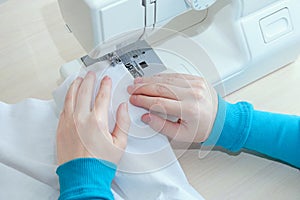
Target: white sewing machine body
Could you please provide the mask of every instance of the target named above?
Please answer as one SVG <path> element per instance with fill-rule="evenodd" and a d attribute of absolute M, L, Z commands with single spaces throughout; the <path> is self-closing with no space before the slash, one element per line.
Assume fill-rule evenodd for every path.
<path fill-rule="evenodd" d="M 88 52 L 100 45 L 103 55 L 116 50 L 128 44 L 128 38 L 124 37 L 109 43 L 105 43 L 117 36 L 133 30 L 139 33 L 140 38 L 155 40 L 157 47 L 153 49 L 165 65 L 174 67 L 175 71 L 193 73 L 192 67 L 200 68 L 201 73 L 211 82 L 222 95 L 226 95 L 267 74 L 295 60 L 300 52 L 300 0 L 218 0 L 195 1 L 192 5 L 183 0 L 109 0 L 105 1 L 85 0 L 59 0 L 61 11 L 67 25 L 84 48 Z M 160 34 L 159 30 L 153 27 L 177 31 L 183 34 L 186 39 L 191 39 L 199 48 L 189 48 L 181 46 L 185 40 L 177 40 L 178 34 Z M 75 60 L 62 67 L 62 73 L 64 77 L 83 66 L 80 60 Z M 170 48 L 179 55 L 186 59 L 175 59 L 172 55 L 157 51 L 160 48 Z M 191 66 L 187 66 L 187 59 Z"/>

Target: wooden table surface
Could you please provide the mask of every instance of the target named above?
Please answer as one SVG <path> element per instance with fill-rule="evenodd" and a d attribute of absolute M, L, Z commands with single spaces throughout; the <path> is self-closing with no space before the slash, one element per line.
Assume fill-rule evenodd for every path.
<path fill-rule="evenodd" d="M 64 63 L 84 55 L 84 51 L 73 36 L 66 30 L 56 0 L 29 0 L 25 1 L 17 0 L 0 0 L 0 100 L 9 103 L 15 103 L 27 98 L 51 99 L 51 92 L 55 89 L 60 81 L 59 67 Z M 300 199 L 300 172 L 296 169 L 280 163 L 246 153 L 241 153 L 237 155 L 231 155 L 218 151 L 212 152 L 203 159 L 198 159 L 198 151 L 189 151 L 179 160 L 191 184 L 208 200 L 221 199 Z M 225 99 L 231 102 L 244 101 L 250 102 L 258 109 L 269 111 L 300 115 L 300 58 L 294 63 L 289 65 L 249 85 L 230 95 Z"/>

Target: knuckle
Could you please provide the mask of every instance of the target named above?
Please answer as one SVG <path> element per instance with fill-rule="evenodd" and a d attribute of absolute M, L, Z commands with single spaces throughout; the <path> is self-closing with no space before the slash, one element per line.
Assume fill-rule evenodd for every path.
<path fill-rule="evenodd" d="M 155 105 L 159 105 L 163 106 L 164 104 L 164 102 L 162 98 L 155 98 L 154 103 Z"/>
<path fill-rule="evenodd" d="M 98 119 L 97 118 L 97 123 L 99 127 L 105 127 L 106 123 L 102 118 Z"/>
<path fill-rule="evenodd" d="M 171 75 L 175 76 L 173 77 L 180 78 L 184 78 L 186 76 L 184 74 L 176 73 Z"/>
<path fill-rule="evenodd" d="M 195 95 L 196 99 L 199 100 L 204 98 L 204 96 L 203 92 L 198 90 L 199 91 L 196 91 L 194 95 Z"/>
<path fill-rule="evenodd" d="M 198 78 L 195 82 L 195 87 L 199 89 L 205 89 L 206 87 L 206 81 L 202 78 Z"/>
<path fill-rule="evenodd" d="M 98 98 L 102 99 L 107 97 L 106 93 L 104 91 L 100 91 L 98 97 Z"/>
<path fill-rule="evenodd" d="M 199 110 L 197 106 L 193 105 L 194 106 L 188 106 L 186 109 L 186 113 L 184 113 L 188 116 L 192 116 L 190 117 L 194 116 L 197 116 L 199 114 Z"/>
<path fill-rule="evenodd" d="M 143 90 L 144 86 L 140 84 L 135 84 L 132 88 L 132 94 L 134 94 L 141 93 Z"/>
<path fill-rule="evenodd" d="M 76 124 L 85 124 L 87 120 L 86 121 L 86 117 L 82 114 L 76 113 L 73 115 L 73 119 Z"/>
<path fill-rule="evenodd" d="M 169 77 L 165 79 L 165 82 L 168 84 L 172 84 L 173 82 L 173 78 Z"/>
<path fill-rule="evenodd" d="M 203 96 L 203 91 L 198 89 L 194 89 L 190 91 L 190 94 L 194 100 L 195 101 L 197 102 L 198 101 L 203 98 L 204 94 Z"/>
<path fill-rule="evenodd" d="M 158 94 L 158 95 L 162 95 L 166 93 L 166 89 L 164 85 L 159 84 L 156 86 L 156 90 Z"/>
<path fill-rule="evenodd" d="M 151 92 L 152 90 L 152 85 L 150 84 L 143 84 L 145 85 L 141 85 L 137 86 L 136 92 L 139 94 L 147 94 Z"/>

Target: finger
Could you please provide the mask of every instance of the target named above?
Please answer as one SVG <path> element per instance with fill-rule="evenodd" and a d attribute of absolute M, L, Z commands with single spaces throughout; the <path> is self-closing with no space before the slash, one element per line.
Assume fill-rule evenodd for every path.
<path fill-rule="evenodd" d="M 88 72 L 88 73 L 83 80 L 80 86 L 78 93 L 76 107 L 76 111 L 79 113 L 87 113 L 91 111 L 91 103 L 93 95 L 95 82 L 96 76 L 94 72 Z"/>
<path fill-rule="evenodd" d="M 77 93 L 79 88 L 81 84 L 83 79 L 80 77 L 79 77 L 75 79 L 68 90 L 68 91 L 65 98 L 64 108 L 64 112 L 67 114 L 72 114 L 74 112 L 76 103 Z"/>
<path fill-rule="evenodd" d="M 136 84 L 132 86 L 128 86 L 128 88 L 127 89 L 130 94 L 137 95 L 143 95 L 157 97 L 162 97 L 170 99 L 179 100 L 180 100 L 186 96 L 186 89 L 175 86 L 170 85 L 153 83 L 154 84 Z"/>
<path fill-rule="evenodd" d="M 158 116 L 153 114 L 147 113 L 142 116 L 142 121 L 147 124 L 154 130 L 157 132 L 159 132 L 171 138 L 175 138 L 178 132 L 180 127 L 180 123 L 177 122 L 173 122 L 162 118 Z"/>
<path fill-rule="evenodd" d="M 126 103 L 122 103 L 119 107 L 117 111 L 117 115 L 116 124 L 112 134 L 114 141 L 115 145 L 122 149 L 125 149 L 127 145 L 128 132 L 130 127 L 130 123 L 131 123 L 128 111 L 128 104 Z"/>
<path fill-rule="evenodd" d="M 104 121 L 108 123 L 108 112 L 110 103 L 111 93 L 112 82 L 110 78 L 107 76 L 106 76 L 102 79 L 98 93 L 96 97 L 95 104 L 95 109 L 97 117 L 101 116 L 102 117 Z"/>
<path fill-rule="evenodd" d="M 139 77 L 134 80 L 134 84 L 150 84 L 159 83 L 176 86 L 178 87 L 182 87 L 186 88 L 190 87 L 190 80 L 183 77 L 178 76 L 180 75 L 172 76 L 173 75 L 167 76 L 162 76 L 154 75 L 156 76 L 148 77 Z"/>
<path fill-rule="evenodd" d="M 134 105 L 140 107 L 145 108 L 145 109 L 161 113 L 175 116 L 180 117 L 181 117 L 182 112 L 181 107 L 181 102 L 179 101 L 168 99 L 157 97 L 152 97 L 141 95 L 132 95 L 130 98 L 130 102 Z"/>

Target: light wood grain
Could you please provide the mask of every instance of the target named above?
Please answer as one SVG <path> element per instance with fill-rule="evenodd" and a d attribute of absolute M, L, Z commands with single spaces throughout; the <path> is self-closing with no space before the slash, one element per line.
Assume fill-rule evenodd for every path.
<path fill-rule="evenodd" d="M 60 78 L 59 71 L 60 66 L 66 62 L 86 54 L 73 36 L 66 30 L 56 1 L 49 0 L 45 1 L 33 0 L 27 1 L 11 0 L 0 4 L 0 56 L 1 60 L 0 65 L 0 100 L 5 102 L 14 103 L 26 98 L 31 97 L 43 99 L 50 99 L 52 90 L 57 86 L 57 82 Z"/>
<path fill-rule="evenodd" d="M 24 1 L 18 0 L 0 1 L 0 96 L 0 100 L 9 103 L 15 103 L 27 98 L 51 99 L 51 93 L 57 86 L 60 79 L 59 70 L 60 66 L 66 62 L 84 55 L 84 51 L 72 35 L 65 29 L 63 20 L 60 14 L 56 0 L 30 0 Z M 300 172 L 292 167 L 263 158 L 244 153 L 237 155 L 229 155 L 225 153 L 216 151 L 209 154 L 204 158 L 198 159 L 198 151 L 192 150 L 181 157 L 180 161 L 192 185 L 208 200 L 223 199 L 300 199 Z M 242 101 L 248 101 L 254 104 L 255 108 L 268 111 L 300 115 L 300 58 L 296 62 L 265 77 L 230 95 L 226 99 L 231 102 Z"/>

